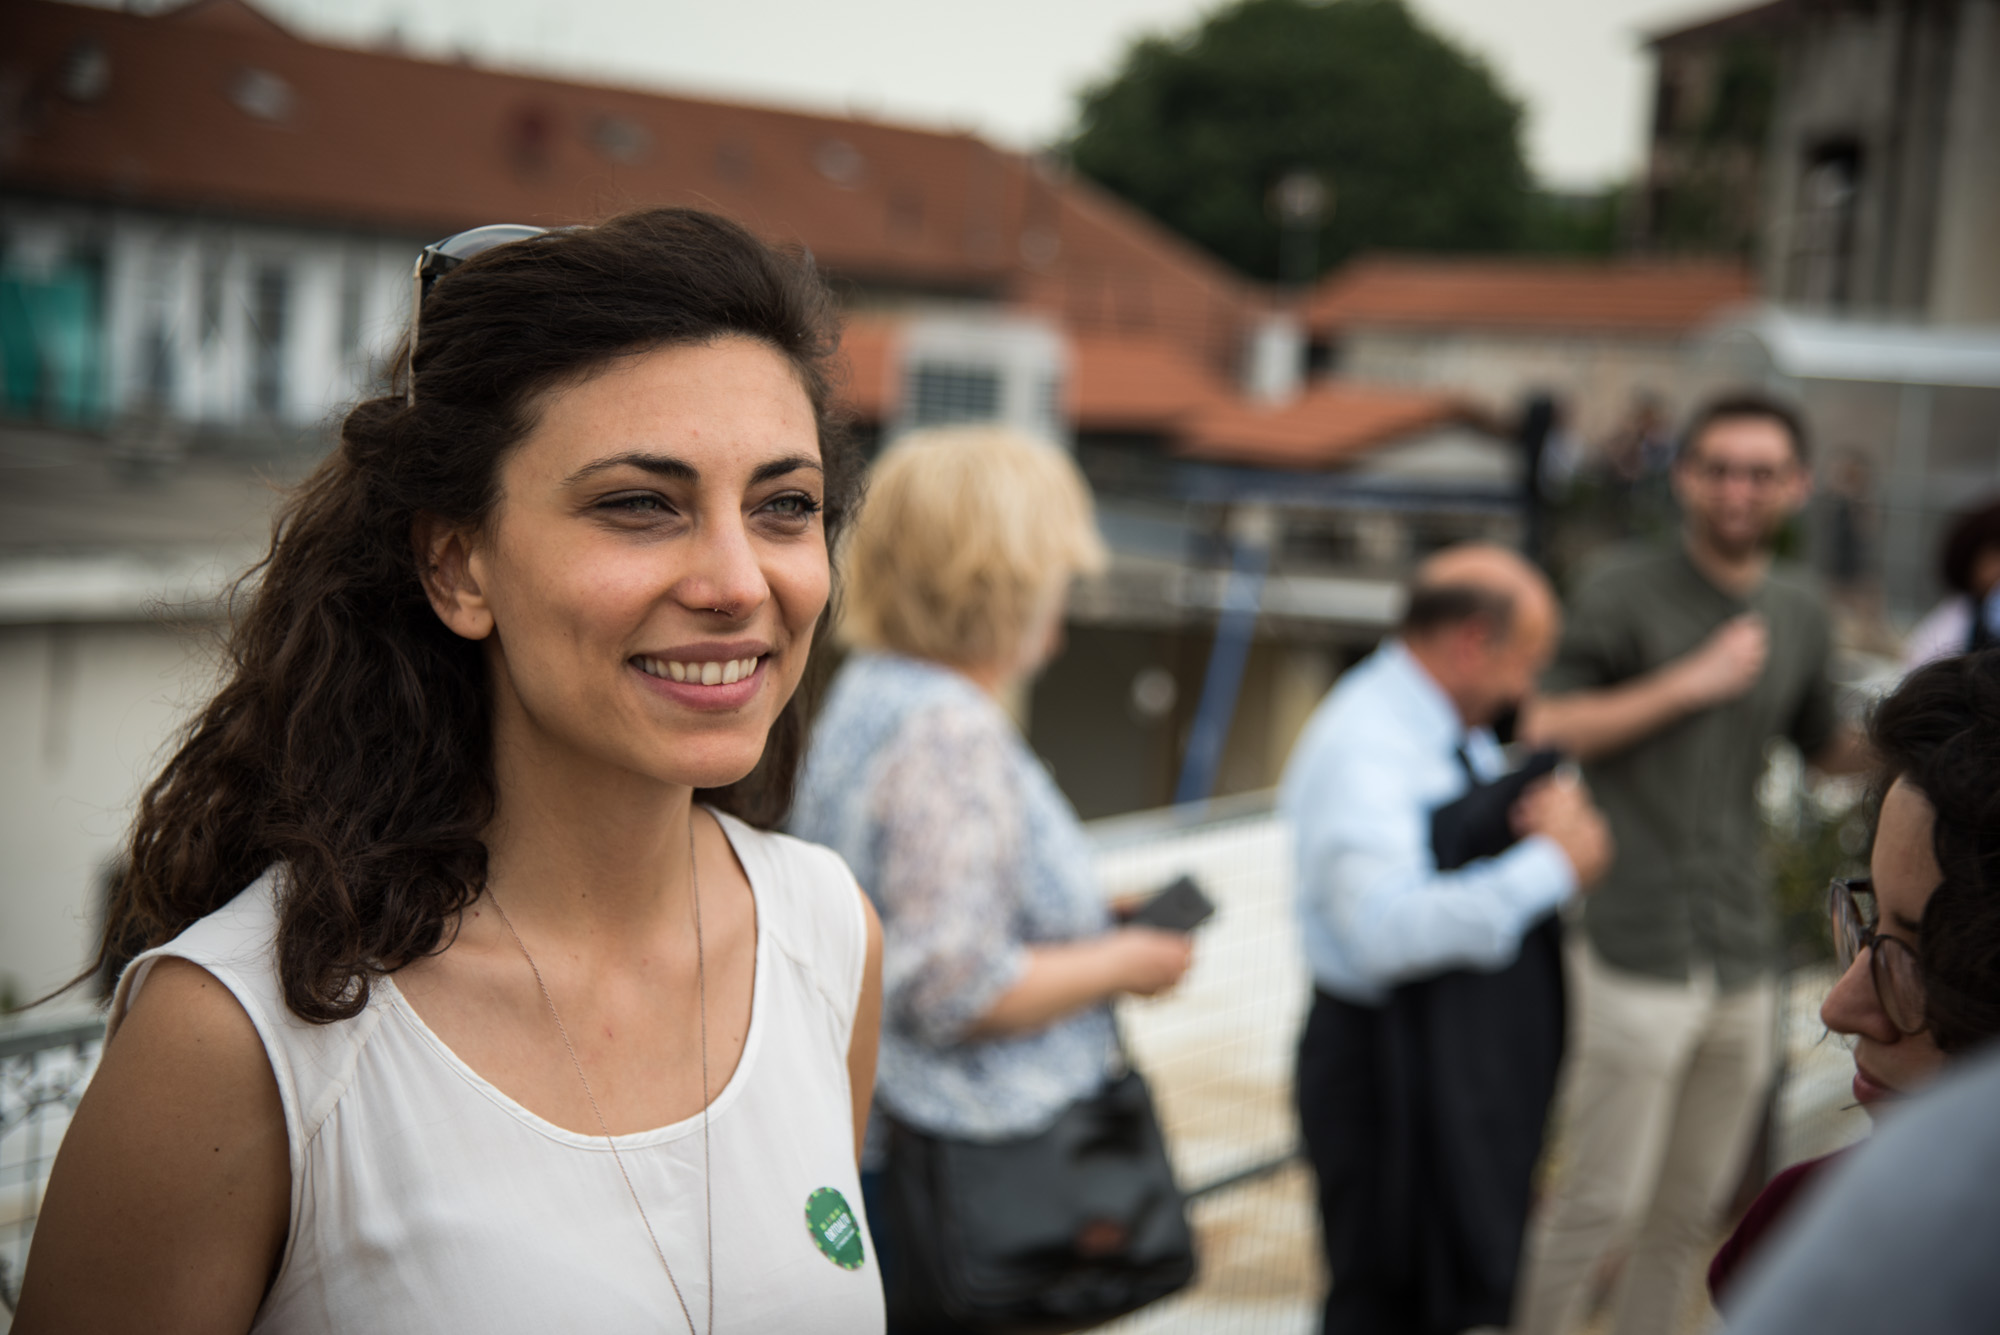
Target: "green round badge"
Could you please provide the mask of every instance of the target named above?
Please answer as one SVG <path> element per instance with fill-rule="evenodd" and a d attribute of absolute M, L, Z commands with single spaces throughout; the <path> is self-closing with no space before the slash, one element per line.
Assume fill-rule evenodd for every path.
<path fill-rule="evenodd" d="M 807 1198 L 805 1214 L 808 1230 L 820 1251 L 836 1264 L 847 1270 L 857 1270 L 865 1263 L 861 1227 L 842 1194 L 834 1188 L 820 1188 Z"/>

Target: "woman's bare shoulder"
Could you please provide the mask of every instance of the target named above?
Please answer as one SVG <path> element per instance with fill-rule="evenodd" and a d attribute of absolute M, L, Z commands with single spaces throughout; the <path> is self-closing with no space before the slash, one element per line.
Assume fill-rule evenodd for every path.
<path fill-rule="evenodd" d="M 290 1215 L 289 1145 L 282 1099 L 262 1041 L 245 1007 L 213 973 L 190 961 L 170 957 L 154 961 L 77 1109 L 53 1169 L 14 1327 L 15 1332 L 150 1329 L 247 1330 L 282 1252 Z"/>

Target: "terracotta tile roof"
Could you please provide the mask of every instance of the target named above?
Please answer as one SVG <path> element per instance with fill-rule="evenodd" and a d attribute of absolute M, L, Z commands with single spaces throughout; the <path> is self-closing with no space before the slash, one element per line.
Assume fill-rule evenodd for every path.
<path fill-rule="evenodd" d="M 897 388 L 891 380 L 896 339 L 896 321 L 863 315 L 849 318 L 843 327 L 840 349 L 843 371 L 839 387 L 839 400 L 853 416 L 863 422 L 880 423 L 886 420 L 895 406 Z"/>
<path fill-rule="evenodd" d="M 1073 338 L 1069 404 L 1077 430 L 1101 432 L 1164 432 L 1202 410 L 1228 403 L 1234 396 L 1229 386 L 1173 344 L 1156 338 L 1109 335 L 1086 335 Z"/>
<path fill-rule="evenodd" d="M 1161 436 L 1171 453 L 1208 461 L 1292 469 L 1336 468 L 1379 446 L 1451 421 L 1485 424 L 1472 409 L 1447 395 L 1337 381 L 1321 382 L 1285 406 L 1268 407 L 1250 402 L 1171 342 L 1144 336 L 1090 335 L 1072 338 L 1068 406 L 1072 428 L 1082 433 L 1136 433 Z M 892 380 L 898 319 L 892 316 L 860 315 L 847 321 L 841 346 L 847 366 L 843 399 L 862 421 L 883 422 L 893 413 L 898 388 Z"/>
<path fill-rule="evenodd" d="M 978 296 L 1047 311 L 1074 329 L 1136 330 L 1167 336 L 1217 366 L 1233 355 L 1255 297 L 1249 283 L 1118 201 L 1027 156 L 1000 150 L 969 135 L 562 81 L 304 41 L 267 22 L 240 0 L 206 0 L 157 18 L 43 0 L 0 0 L 0 85 L 16 102 L 0 108 L 0 186 L 68 197 L 402 232 L 425 240 L 486 221 L 568 223 L 638 204 L 688 204 L 732 214 L 774 241 L 803 243 L 831 275 L 878 288 Z M 64 63 L 88 40 L 104 53 L 110 76 L 100 97 L 80 102 L 62 88 Z"/>
<path fill-rule="evenodd" d="M 1706 261 L 1597 261 L 1509 258 L 1363 256 L 1323 281 L 1309 299 L 1307 322 L 1318 333 L 1352 327 L 1493 328 L 1670 334 L 1685 333 L 1754 296 L 1753 275 L 1740 264 Z"/>
<path fill-rule="evenodd" d="M 1200 409 L 1183 424 L 1173 452 L 1205 461 L 1291 469 L 1321 469 L 1343 465 L 1383 444 L 1448 423 L 1480 421 L 1471 409 L 1446 395 L 1328 380 L 1281 407 L 1264 407 L 1236 398 Z"/>

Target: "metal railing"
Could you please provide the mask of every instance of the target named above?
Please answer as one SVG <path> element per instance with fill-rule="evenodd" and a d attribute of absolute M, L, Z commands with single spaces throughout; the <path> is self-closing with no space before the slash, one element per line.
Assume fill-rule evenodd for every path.
<path fill-rule="evenodd" d="M 1194 966 L 1172 995 L 1121 1003 L 1121 1024 L 1134 1059 L 1149 1077 L 1180 1180 L 1189 1191 L 1203 1269 L 1191 1288 L 1114 1326 L 1123 1335 L 1223 1332 L 1300 1335 L 1314 1327 L 1323 1285 L 1310 1173 L 1300 1161 L 1290 1092 L 1294 1049 L 1311 992 L 1293 920 L 1290 837 L 1266 793 L 1102 820 L 1089 825 L 1099 879 L 1112 896 L 1155 890 L 1183 873 L 1194 875 L 1219 908 L 1199 933 Z M 102 1021 L 74 1016 L 0 1027 L 0 1332 L 5 1330 L 54 1154 L 101 1048 Z M 1825 1039 L 1815 1009 L 1832 978 L 1822 965 L 1788 975 L 1783 991 L 1785 1066 L 1772 1168 L 1853 1140 L 1864 1127 L 1845 1088 L 1852 1069 L 1842 1044 Z"/>
<path fill-rule="evenodd" d="M 104 1028 L 101 1018 L 70 1015 L 0 1023 L 0 1314 L 10 1326 L 31 1237 L 56 1151 L 100 1054 Z"/>
<path fill-rule="evenodd" d="M 1262 793 L 1094 822 L 1089 828 L 1104 889 L 1113 896 L 1155 890 L 1183 873 L 1194 876 L 1217 905 L 1217 914 L 1199 930 L 1193 967 L 1170 996 L 1120 1003 L 1120 1018 L 1128 1046 L 1151 1085 L 1179 1178 L 1188 1192 L 1202 1267 L 1194 1286 L 1112 1327 L 1129 1335 L 1182 1332 L 1305 1333 L 1316 1322 L 1322 1279 L 1310 1175 L 1299 1160 L 1297 1127 L 1290 1096 L 1294 1050 L 1311 992 L 1293 921 L 1289 835 L 1273 809 L 1272 794 Z"/>

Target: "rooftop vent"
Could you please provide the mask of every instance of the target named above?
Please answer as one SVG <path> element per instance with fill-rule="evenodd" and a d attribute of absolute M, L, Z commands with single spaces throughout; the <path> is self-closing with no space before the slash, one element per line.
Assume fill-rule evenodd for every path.
<path fill-rule="evenodd" d="M 822 142 L 813 153 L 813 164 L 823 177 L 844 188 L 853 188 L 858 185 L 865 169 L 865 160 L 859 150 L 845 140 L 831 139 Z"/>
<path fill-rule="evenodd" d="M 1023 230 L 1019 239 L 1019 249 L 1022 260 L 1032 268 L 1043 269 L 1053 264 L 1060 255 L 1061 245 L 1060 237 L 1054 229 L 1041 226 L 1030 226 Z"/>
<path fill-rule="evenodd" d="M 229 89 L 230 100 L 242 111 L 257 119 L 274 123 L 289 119 L 295 108 L 296 96 L 289 82 L 276 73 L 256 67 L 246 67 L 239 70 L 232 80 Z"/>
<path fill-rule="evenodd" d="M 536 175 L 548 169 L 552 158 L 556 131 L 555 114 L 550 108 L 536 104 L 526 104 L 514 108 L 509 114 L 503 129 L 506 152 L 516 171 L 524 175 Z"/>
<path fill-rule="evenodd" d="M 726 181 L 738 184 L 746 183 L 752 175 L 752 156 L 748 146 L 738 141 L 727 141 L 718 145 L 715 152 L 714 166 L 717 176 Z"/>
<path fill-rule="evenodd" d="M 590 141 L 604 157 L 618 163 L 632 164 L 642 161 L 648 154 L 652 145 L 652 136 L 644 127 L 632 121 L 616 116 L 606 115 L 596 118 L 590 129 Z"/>
<path fill-rule="evenodd" d="M 108 91 L 110 83 L 110 64 L 108 55 L 102 43 L 92 38 L 83 38 L 74 43 L 64 57 L 60 75 L 60 85 L 64 95 L 76 102 L 87 104 L 100 100 Z"/>

